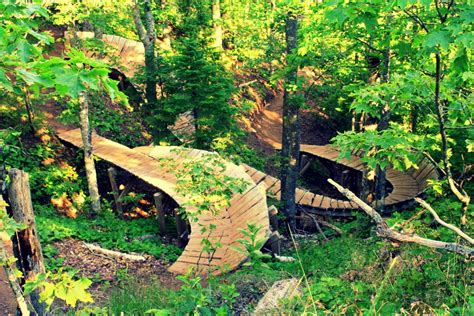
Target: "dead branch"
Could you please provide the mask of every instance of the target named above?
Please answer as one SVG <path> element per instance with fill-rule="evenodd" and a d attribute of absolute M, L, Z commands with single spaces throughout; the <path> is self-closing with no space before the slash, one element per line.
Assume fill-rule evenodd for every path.
<path fill-rule="evenodd" d="M 386 238 L 391 240 L 408 243 L 414 243 L 432 248 L 442 249 L 465 256 L 474 256 L 474 249 L 457 243 L 446 242 L 424 238 L 415 234 L 409 235 L 395 231 L 389 227 L 379 213 L 360 199 L 351 191 L 343 187 L 332 179 L 328 179 L 328 182 L 334 186 L 338 191 L 351 201 L 355 202 L 364 212 L 372 218 L 376 224 L 377 230 L 377 235 L 382 238 Z"/>
<path fill-rule="evenodd" d="M 318 223 L 323 226 L 330 228 L 338 233 L 338 234 L 343 235 L 344 232 L 341 229 L 334 225 L 328 222 L 322 220 L 318 220 Z"/>
<path fill-rule="evenodd" d="M 328 239 L 322 230 L 315 217 L 308 213 L 307 211 L 303 210 L 302 211 L 302 212 L 311 218 L 316 227 L 318 231 L 323 237 L 325 240 L 329 240 Z"/>
<path fill-rule="evenodd" d="M 133 261 L 144 261 L 147 259 L 146 258 L 140 255 L 128 254 L 116 251 L 105 249 L 95 245 L 87 243 L 84 243 L 84 246 L 92 252 L 95 252 L 110 257 L 128 260 Z"/>
<path fill-rule="evenodd" d="M 457 227 L 451 224 L 447 223 L 441 219 L 433 208 L 425 201 L 420 198 L 415 198 L 416 201 L 432 214 L 436 221 L 443 226 L 453 231 L 461 237 L 468 241 L 470 244 L 474 244 L 474 239 L 469 236 Z"/>

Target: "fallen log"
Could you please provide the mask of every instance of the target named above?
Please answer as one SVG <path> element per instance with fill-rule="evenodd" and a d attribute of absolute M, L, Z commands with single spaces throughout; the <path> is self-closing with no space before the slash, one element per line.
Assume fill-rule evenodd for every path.
<path fill-rule="evenodd" d="M 130 254 L 124 253 L 117 251 L 105 249 L 96 245 L 83 242 L 85 243 L 83 243 L 86 248 L 92 252 L 95 252 L 106 256 L 109 257 L 128 260 L 131 261 L 144 261 L 147 259 L 146 258 L 140 255 Z"/>
<path fill-rule="evenodd" d="M 343 187 L 332 179 L 326 180 L 335 187 L 342 194 L 351 201 L 355 202 L 367 215 L 369 215 L 376 224 L 377 230 L 377 235 L 382 238 L 386 238 L 395 241 L 407 243 L 414 243 L 432 248 L 442 249 L 464 256 L 468 256 L 470 257 L 474 255 L 474 249 L 457 243 L 447 242 L 424 238 L 414 234 L 410 235 L 398 232 L 390 228 L 385 221 L 377 211 L 357 197 L 353 192 Z"/>

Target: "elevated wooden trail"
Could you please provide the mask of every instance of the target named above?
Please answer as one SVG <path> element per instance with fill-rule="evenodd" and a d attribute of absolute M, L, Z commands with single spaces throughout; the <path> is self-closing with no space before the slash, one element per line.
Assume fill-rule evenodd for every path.
<path fill-rule="evenodd" d="M 113 60 L 109 57 L 116 57 L 118 60 L 118 64 L 112 64 L 119 70 L 129 78 L 133 77 L 139 68 L 145 66 L 144 47 L 141 42 L 132 40 L 119 36 L 115 35 L 103 34 L 101 40 L 106 44 L 113 49 L 112 56 L 98 56 L 91 52 L 86 53 L 91 57 L 105 60 L 113 63 Z M 95 37 L 94 32 L 81 31 L 74 34 L 80 39 L 91 39 Z M 66 40 L 71 40 L 74 35 L 66 31 L 65 36 Z"/>
<path fill-rule="evenodd" d="M 385 205 L 390 206 L 395 206 L 413 199 L 424 191 L 428 185 L 427 179 L 436 178 L 437 174 L 435 169 L 428 161 L 423 160 L 418 169 L 411 169 L 407 172 L 402 172 L 388 167 L 386 174 L 387 180 L 393 185 L 393 190 L 385 197 Z M 351 216 L 353 210 L 359 209 L 355 203 L 345 200 L 341 200 L 318 194 L 315 194 L 307 190 L 297 188 L 295 199 L 296 203 L 302 206 L 315 209 L 314 212 L 322 215 L 341 216 Z M 344 159 L 337 161 L 340 152 L 332 146 L 328 145 L 309 145 L 301 144 L 301 153 L 311 156 L 328 160 L 362 172 L 364 168 L 364 164 L 357 153 L 353 153 L 349 160 Z M 244 165 L 248 175 L 253 179 L 256 184 L 264 183 L 268 193 L 280 200 L 281 184 L 280 180 L 255 169 L 247 165 Z"/>
<path fill-rule="evenodd" d="M 393 189 L 385 199 L 385 204 L 390 207 L 396 207 L 411 200 L 423 192 L 428 185 L 427 180 L 438 176 L 435 168 L 427 160 L 423 160 L 418 169 L 412 169 L 404 173 L 391 168 L 386 171 L 387 180 L 391 183 Z M 112 35 L 104 35 L 102 38 L 104 42 L 115 48 L 114 56 L 118 59 L 127 76 L 133 75 L 139 67 L 144 65 L 144 49 L 142 43 Z M 313 193 L 302 189 L 296 189 L 296 202 L 302 206 L 314 208 L 316 213 L 323 215 L 342 216 L 351 216 L 352 210 L 357 209 L 356 204 Z M 317 145 L 301 144 L 301 153 L 311 156 L 335 162 L 358 171 L 363 171 L 364 165 L 360 158 L 358 153 L 353 153 L 349 160 L 336 161 L 339 153 L 336 149 L 328 145 L 321 146 Z M 280 198 L 280 181 L 274 177 L 267 175 L 248 166 L 244 166 L 247 172 L 256 184 L 264 184 L 271 195 Z M 277 132 L 278 135 L 264 135 L 271 145 L 277 149 L 281 148 L 281 132 Z M 276 123 L 281 130 L 281 117 L 265 123 L 275 125 Z M 94 36 L 86 32 L 78 32 L 78 36 L 89 37 Z M 264 126 L 258 131 L 264 134 L 269 126 Z M 179 129 L 181 130 L 189 125 L 181 122 Z"/>
<path fill-rule="evenodd" d="M 203 213 L 197 216 L 197 221 L 190 221 L 191 230 L 190 239 L 182 254 L 169 269 L 173 273 L 185 274 L 191 266 L 201 273 L 212 269 L 214 273 L 220 273 L 219 268 L 235 269 L 247 256 L 233 249 L 233 247 L 242 248 L 237 239 L 246 238 L 239 229 L 245 229 L 250 222 L 262 226 L 258 238 L 267 239 L 269 231 L 269 222 L 265 191 L 263 187 L 255 184 L 242 167 L 227 162 L 225 174 L 232 177 L 244 179 L 249 185 L 243 194 L 235 194 L 231 199 L 229 208 L 220 210 L 219 214 Z M 184 206 L 186 212 L 196 214 L 196 210 L 189 206 L 188 197 L 176 192 L 176 178 L 170 168 L 176 168 L 188 161 L 194 161 L 209 153 L 204 151 L 193 149 L 184 149 L 176 150 L 176 147 L 145 147 L 134 150 L 95 134 L 92 138 L 93 154 L 125 170 L 160 190 L 175 200 L 179 205 Z M 82 140 L 79 129 L 56 131 L 59 138 L 77 147 L 82 147 Z M 204 251 L 203 239 L 209 240 L 215 246 L 218 242 L 222 245 L 214 253 L 210 254 Z M 211 224 L 215 224 L 217 229 L 205 233 L 201 232 L 202 225 Z M 173 158 L 173 163 L 169 166 L 157 160 L 163 158 Z"/>

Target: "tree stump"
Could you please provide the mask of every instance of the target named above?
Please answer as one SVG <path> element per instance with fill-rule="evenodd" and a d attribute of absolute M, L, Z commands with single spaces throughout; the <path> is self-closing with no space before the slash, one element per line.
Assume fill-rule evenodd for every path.
<path fill-rule="evenodd" d="M 17 221 L 25 224 L 26 228 L 16 233 L 19 264 L 20 264 L 26 280 L 34 279 L 36 275 L 45 272 L 42 250 L 38 236 L 33 209 L 30 191 L 29 178 L 28 174 L 18 169 L 11 169 L 9 173 L 11 181 L 8 191 L 8 195 L 13 218 Z M 38 293 L 32 293 L 31 298 L 36 311 L 40 313 L 44 308 L 43 304 L 38 301 Z"/>

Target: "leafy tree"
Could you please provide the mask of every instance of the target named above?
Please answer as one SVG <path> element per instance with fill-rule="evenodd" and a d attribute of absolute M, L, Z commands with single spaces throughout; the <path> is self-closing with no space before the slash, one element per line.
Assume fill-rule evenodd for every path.
<path fill-rule="evenodd" d="M 92 208 L 97 212 L 100 208 L 99 197 L 94 165 L 91 152 L 91 130 L 88 123 L 88 109 L 86 95 L 88 91 L 94 91 L 105 90 L 112 99 L 119 97 L 126 100 L 125 95 L 118 90 L 117 83 L 108 77 L 109 69 L 107 65 L 87 57 L 82 52 L 72 49 L 67 54 L 68 59 L 57 57 L 46 59 L 42 56 L 41 43 L 52 43 L 52 38 L 36 31 L 38 25 L 28 20 L 38 14 L 47 18 L 47 12 L 39 6 L 30 4 L 26 6 L 7 4 L 3 8 L 4 16 L 1 21 L 0 27 L 3 33 L 0 54 L 4 54 L 5 61 L 0 63 L 0 82 L 3 88 L 14 93 L 18 91 L 12 82 L 22 81 L 25 88 L 21 91 L 32 91 L 36 97 L 42 93 L 42 88 L 52 88 L 60 97 L 68 97 L 74 102 L 80 99 L 81 109 L 81 124 L 85 154 L 86 171 L 92 203 Z M 32 35 L 38 42 L 33 41 L 27 37 Z M 8 72 L 12 73 L 14 77 L 5 75 Z"/>
<path fill-rule="evenodd" d="M 133 16 L 136 28 L 141 42 L 143 43 L 145 51 L 145 66 L 146 88 L 145 86 L 146 106 L 143 113 L 145 117 L 149 115 L 151 110 L 157 107 L 157 67 L 155 51 L 156 34 L 155 25 L 155 19 L 153 15 L 151 1 L 145 0 L 140 4 L 136 0 L 133 9 Z M 143 7 L 143 11 L 144 19 L 142 19 L 142 12 L 141 7 Z"/>

